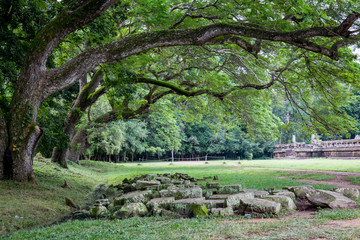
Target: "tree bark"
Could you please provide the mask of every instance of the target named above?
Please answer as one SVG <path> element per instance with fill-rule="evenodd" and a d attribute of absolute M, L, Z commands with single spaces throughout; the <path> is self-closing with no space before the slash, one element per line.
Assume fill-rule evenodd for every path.
<path fill-rule="evenodd" d="M 88 146 L 87 136 L 87 132 L 86 128 L 80 128 L 75 134 L 70 144 L 70 147 L 66 154 L 66 158 L 78 164 L 79 164 L 80 156 L 86 150 Z"/>
<path fill-rule="evenodd" d="M 103 87 L 96 91 L 96 89 L 99 85 L 103 77 L 103 73 L 100 69 L 93 77 L 89 83 L 85 85 L 87 76 L 85 74 L 80 80 L 80 85 L 79 94 L 77 98 L 73 103 L 68 113 L 65 126 L 64 128 L 64 132 L 68 137 L 71 143 L 74 134 L 75 128 L 78 123 L 83 115 L 83 112 L 91 105 L 102 95 L 105 93 L 105 89 Z M 67 155 L 70 148 L 61 148 L 55 147 L 52 154 L 52 161 L 57 163 L 61 165 L 62 167 L 67 168 Z M 71 156 L 76 159 L 75 162 L 78 163 L 79 161 L 79 156 Z"/>
<path fill-rule="evenodd" d="M 6 163 L 7 162 L 5 156 L 6 149 L 8 148 L 8 132 L 6 123 L 5 118 L 3 114 L 1 108 L 0 111 L 0 155 L 0 179 L 6 178 L 4 177 L 7 176 L 11 176 L 12 174 L 11 168 L 9 173 L 4 171 L 7 170 Z"/>

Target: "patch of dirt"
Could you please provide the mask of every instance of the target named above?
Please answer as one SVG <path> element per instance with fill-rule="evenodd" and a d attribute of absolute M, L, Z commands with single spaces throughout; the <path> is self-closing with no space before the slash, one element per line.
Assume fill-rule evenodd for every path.
<path fill-rule="evenodd" d="M 360 227 L 360 218 L 355 218 L 357 219 L 345 220 L 334 220 L 328 221 L 328 222 L 324 224 L 324 226 L 329 227 L 340 227 L 351 228 L 355 228 Z"/>
<path fill-rule="evenodd" d="M 315 184 L 333 185 L 334 186 L 348 188 L 355 188 L 360 190 L 360 186 L 359 185 L 355 185 L 350 182 L 346 181 L 345 178 L 351 176 L 360 176 L 360 172 L 346 172 L 336 171 L 314 170 L 308 170 L 292 169 L 270 168 L 260 168 L 262 169 L 277 170 L 293 172 L 295 174 L 319 173 L 322 173 L 330 175 L 334 175 L 335 177 L 334 179 L 325 181 L 320 181 L 309 179 L 295 179 L 298 181 L 306 183 Z M 278 178 L 291 178 L 291 176 L 282 176 Z M 257 168 L 255 167 L 248 167 L 251 168 Z"/>

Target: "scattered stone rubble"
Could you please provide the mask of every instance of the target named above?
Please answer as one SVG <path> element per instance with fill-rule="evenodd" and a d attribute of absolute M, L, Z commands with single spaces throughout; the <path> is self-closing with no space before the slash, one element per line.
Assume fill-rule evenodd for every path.
<path fill-rule="evenodd" d="M 175 174 L 149 174 L 129 179 L 125 178 L 121 184 L 107 186 L 104 184 L 99 185 L 94 192 L 95 202 L 91 206 L 84 209 L 73 212 L 73 218 L 78 219 L 91 217 L 96 218 L 102 217 L 107 218 L 117 218 L 121 219 L 136 216 L 161 216 L 188 217 L 210 215 L 232 216 L 236 215 L 255 216 L 273 216 L 278 215 L 281 211 L 286 212 L 296 210 L 297 206 L 297 201 L 308 201 L 316 207 L 341 208 L 355 208 L 358 204 L 353 200 L 358 200 L 359 196 L 359 190 L 350 188 L 338 188 L 333 191 L 317 190 L 310 185 L 302 186 L 291 186 L 285 187 L 281 190 L 276 190 L 273 188 L 267 188 L 263 191 L 251 189 L 242 189 L 241 184 L 223 185 L 217 182 L 207 182 L 205 186 L 200 186 L 199 181 L 214 181 L 219 179 L 218 176 L 200 179 L 196 179 L 186 174 L 177 173 Z"/>

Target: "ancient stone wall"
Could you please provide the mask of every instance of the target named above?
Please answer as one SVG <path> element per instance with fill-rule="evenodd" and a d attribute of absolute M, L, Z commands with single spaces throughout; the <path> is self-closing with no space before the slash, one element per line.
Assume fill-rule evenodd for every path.
<path fill-rule="evenodd" d="M 306 144 L 302 142 L 297 142 L 289 144 L 281 144 L 275 145 L 275 149 L 274 156 L 276 158 L 315 158 L 319 157 L 336 158 L 360 158 L 360 139 L 352 139 L 348 140 L 324 141 L 315 141 L 311 144 Z"/>

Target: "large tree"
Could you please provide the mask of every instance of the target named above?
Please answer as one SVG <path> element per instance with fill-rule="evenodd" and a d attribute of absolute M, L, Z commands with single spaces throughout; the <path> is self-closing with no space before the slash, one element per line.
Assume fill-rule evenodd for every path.
<path fill-rule="evenodd" d="M 359 25 L 357 21 L 360 16 L 354 9 L 358 9 L 359 5 L 356 1 L 289 1 L 221 1 L 217 0 L 205 3 L 194 1 L 178 5 L 178 1 L 135 1 L 131 3 L 134 16 L 116 24 L 123 32 L 107 43 L 82 49 L 75 57 L 70 56 L 63 64 L 49 69 L 47 64 L 55 49 L 65 38 L 93 21 L 113 6 L 120 4 L 118 0 L 69 0 L 61 2 L 62 10 L 40 29 L 31 40 L 12 94 L 9 110 L 2 108 L 0 112 L 0 156 L 6 156 L 3 161 L 12 163 L 11 175 L 14 180 L 25 181 L 34 179 L 32 163 L 36 147 L 43 132 L 36 124 L 39 105 L 51 95 L 71 86 L 99 65 L 109 62 L 119 61 L 155 48 L 196 45 L 197 46 L 236 44 L 239 48 L 249 53 L 248 57 L 264 54 L 275 56 L 285 49 L 293 49 L 295 54 L 299 48 L 304 56 L 308 51 L 327 57 L 328 62 L 346 57 L 340 49 L 359 40 Z M 251 88 L 262 89 L 270 87 L 278 78 L 271 77 L 271 70 L 267 79 L 256 79 L 252 82 L 245 82 L 235 87 L 239 89 Z M 1 11 L 6 13 L 11 12 L 12 6 Z M 268 46 L 266 52 L 262 52 L 264 44 Z M 226 51 L 223 49 L 217 48 L 210 51 Z M 37 1 L 46 6 L 47 1 Z M 1 174 L 3 174 L 3 164 L 0 164 Z M 272 45 L 271 52 L 268 45 Z M 289 84 L 287 90 L 292 89 Z"/>

